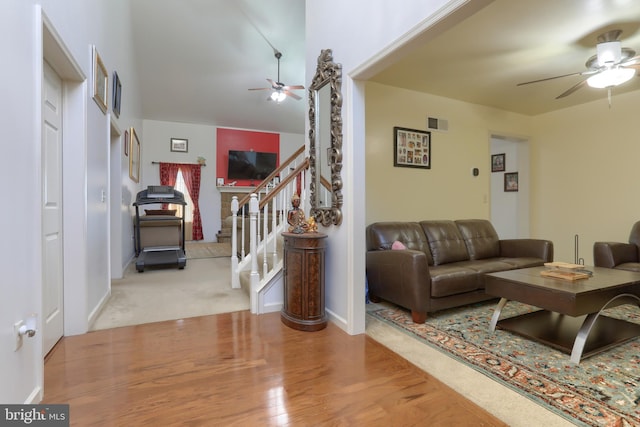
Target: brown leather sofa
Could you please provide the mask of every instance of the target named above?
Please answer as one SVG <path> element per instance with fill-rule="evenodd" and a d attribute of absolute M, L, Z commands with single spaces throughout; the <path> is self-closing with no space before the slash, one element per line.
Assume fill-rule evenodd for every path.
<path fill-rule="evenodd" d="M 631 230 L 628 243 L 616 242 L 594 242 L 594 265 L 598 267 L 602 267 L 619 269 L 640 272 L 640 220 L 633 225 Z"/>
<path fill-rule="evenodd" d="M 410 222 L 381 222 L 370 224 L 366 232 L 367 245 L 366 264 L 369 295 L 372 301 L 382 299 L 411 310 L 413 322 L 424 323 L 427 313 L 495 298 L 484 293 L 484 274 L 488 273 L 542 265 L 553 260 L 553 243 L 547 240 L 533 239 L 514 239 L 500 240 L 490 221 L 479 219 Z M 392 250 L 393 242 L 401 242 L 407 249 Z"/>

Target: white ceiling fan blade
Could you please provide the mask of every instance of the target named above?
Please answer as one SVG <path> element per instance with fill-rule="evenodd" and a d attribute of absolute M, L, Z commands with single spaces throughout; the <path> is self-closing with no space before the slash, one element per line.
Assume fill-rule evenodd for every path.
<path fill-rule="evenodd" d="M 572 73 L 546 78 L 540 79 L 526 82 L 518 83 L 517 86 L 520 86 L 535 83 L 542 82 L 555 79 L 571 76 L 576 75 L 581 75 L 584 73 L 580 72 L 576 72 Z"/>
<path fill-rule="evenodd" d="M 631 67 L 636 66 L 640 64 L 640 55 L 639 55 L 628 59 L 620 63 L 620 66 L 627 67 Z"/>
<path fill-rule="evenodd" d="M 302 85 L 294 85 L 290 86 L 283 86 L 282 89 L 287 90 L 293 90 L 304 89 L 304 86 Z"/>
<path fill-rule="evenodd" d="M 288 96 L 293 98 L 300 101 L 301 97 L 294 93 L 286 90 L 283 92 Z"/>
<path fill-rule="evenodd" d="M 571 94 L 581 88 L 587 85 L 587 80 L 584 80 L 576 84 L 555 98 L 559 99 L 567 96 Z"/>
<path fill-rule="evenodd" d="M 273 88 L 249 88 L 248 90 L 252 91 L 257 90 L 270 90 Z"/>

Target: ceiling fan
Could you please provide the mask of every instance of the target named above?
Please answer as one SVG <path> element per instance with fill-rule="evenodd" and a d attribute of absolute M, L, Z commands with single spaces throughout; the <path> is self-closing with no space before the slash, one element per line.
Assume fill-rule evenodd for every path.
<path fill-rule="evenodd" d="M 571 94 L 586 85 L 596 88 L 605 88 L 609 90 L 609 97 L 612 88 L 626 82 L 636 75 L 636 69 L 640 69 L 640 56 L 635 56 L 635 51 L 631 49 L 621 47 L 621 43 L 618 39 L 622 31 L 617 29 L 608 31 L 598 36 L 597 41 L 596 50 L 597 54 L 590 57 L 585 64 L 587 68 L 587 71 L 577 72 L 520 83 L 516 86 L 519 86 L 551 80 L 575 75 L 590 76 L 586 79 L 581 81 L 556 97 L 558 99 L 565 97 Z"/>
<path fill-rule="evenodd" d="M 275 101 L 279 103 L 285 100 L 287 96 L 297 100 L 301 100 L 301 97 L 290 91 L 300 89 L 304 89 L 304 86 L 298 85 L 287 86 L 280 82 L 280 58 L 282 57 L 282 53 L 275 49 L 274 50 L 274 54 L 277 60 L 278 64 L 278 74 L 277 81 L 274 82 L 273 80 L 268 78 L 266 79 L 272 86 L 268 88 L 251 88 L 248 90 L 270 90 L 272 91 L 270 95 L 267 99 L 271 101 Z"/>

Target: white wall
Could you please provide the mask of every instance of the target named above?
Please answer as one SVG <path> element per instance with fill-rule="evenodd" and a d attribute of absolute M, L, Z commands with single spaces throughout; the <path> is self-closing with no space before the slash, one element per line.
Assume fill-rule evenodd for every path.
<path fill-rule="evenodd" d="M 27 342 L 20 352 L 13 352 L 12 324 L 32 312 L 40 312 L 39 300 L 42 270 L 40 264 L 40 181 L 39 158 L 40 148 L 34 118 L 37 100 L 35 66 L 32 56 L 36 42 L 34 29 L 35 13 L 32 1 L 13 0 L 0 4 L 0 51 L 11 53 L 11 66 L 0 67 L 0 76 L 4 101 L 0 106 L 0 121 L 5 139 L 15 143 L 4 143 L 0 175 L 4 184 L 18 183 L 17 191 L 10 189 L 11 199 L 11 208 L 3 210 L 2 216 L 7 225 L 3 238 L 0 263 L 4 278 L 0 282 L 0 391 L 0 401 L 8 403 L 23 403 L 37 387 L 40 355 L 34 340 Z"/>
<path fill-rule="evenodd" d="M 40 333 L 27 341 L 19 351 L 13 352 L 12 324 L 30 313 L 37 313 L 42 318 L 41 212 L 40 105 L 41 96 L 40 89 L 43 50 L 42 41 L 42 15 L 46 17 L 64 45 L 65 50 L 86 77 L 91 76 L 91 45 L 97 45 L 109 73 L 117 69 L 123 82 L 123 109 L 117 125 L 123 128 L 135 123 L 139 115 L 133 54 L 129 48 L 129 3 L 125 0 L 97 0 L 90 2 L 79 0 L 8 0 L 0 3 L 0 46 L 6 66 L 0 69 L 4 101 L 0 107 L 0 118 L 6 143 L 2 171 L 3 182 L 11 185 L 12 209 L 4 211 L 11 226 L 6 231 L 1 262 L 4 278 L 0 285 L 0 403 L 38 402 L 41 397 L 43 356 Z M 65 243 L 84 256 L 65 260 L 65 295 L 74 297 L 74 304 L 65 307 L 65 335 L 87 331 L 90 317 L 109 290 L 108 240 L 108 220 L 107 203 L 102 200 L 102 191 L 108 192 L 110 129 L 110 116 L 102 113 L 92 99 L 89 80 L 76 86 L 84 100 L 84 110 L 64 120 L 80 123 L 84 132 L 74 133 L 73 147 L 63 147 L 64 159 L 75 160 L 63 165 L 66 175 L 69 170 L 80 171 L 80 179 L 72 183 L 64 182 L 65 202 L 72 201 L 73 211 L 63 213 L 75 219 L 65 218 Z M 72 153 L 68 154 L 69 148 L 78 148 Z M 123 181 L 123 187 L 129 188 L 130 184 Z"/>

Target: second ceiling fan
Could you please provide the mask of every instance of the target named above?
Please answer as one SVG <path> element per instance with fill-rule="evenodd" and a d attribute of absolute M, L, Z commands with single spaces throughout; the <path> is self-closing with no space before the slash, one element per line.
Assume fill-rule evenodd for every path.
<path fill-rule="evenodd" d="M 274 48 L 274 56 L 276 57 L 278 65 L 276 82 L 269 78 L 265 79 L 272 85 L 268 88 L 251 88 L 248 90 L 271 90 L 272 92 L 268 98 L 268 100 L 275 101 L 279 103 L 283 101 L 288 97 L 298 100 L 301 100 L 300 96 L 290 91 L 293 90 L 304 89 L 304 85 L 292 85 L 288 86 L 281 82 L 280 81 L 280 59 L 283 54 Z"/>
<path fill-rule="evenodd" d="M 596 47 L 597 54 L 589 58 L 586 63 L 587 70 L 520 83 L 516 86 L 531 84 L 574 75 L 591 76 L 579 82 L 555 98 L 558 99 L 565 97 L 571 94 L 586 85 L 597 88 L 605 88 L 610 89 L 628 81 L 636 75 L 636 69 L 640 69 L 640 56 L 635 56 L 635 51 L 631 49 L 621 47 L 621 43 L 618 38 L 623 31 L 615 29 L 601 34 L 597 39 L 598 43 Z"/>

